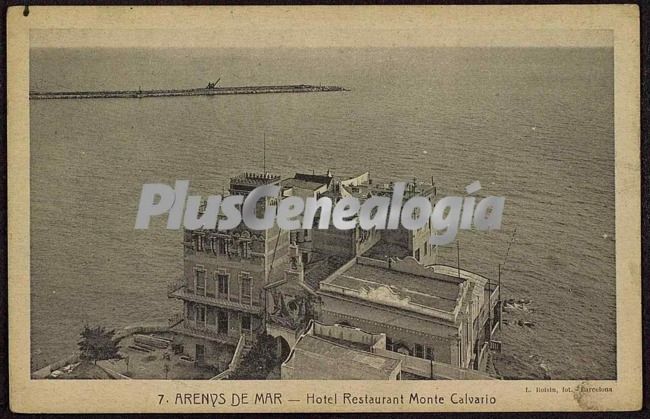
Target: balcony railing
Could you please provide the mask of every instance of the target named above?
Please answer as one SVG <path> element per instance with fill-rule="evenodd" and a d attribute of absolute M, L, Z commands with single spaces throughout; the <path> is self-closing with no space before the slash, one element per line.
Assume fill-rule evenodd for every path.
<path fill-rule="evenodd" d="M 179 290 L 185 287 L 186 285 L 185 281 L 181 279 L 179 279 L 167 285 L 167 289 L 168 297 L 173 297 L 172 293 L 173 294 Z"/>
<path fill-rule="evenodd" d="M 184 321 L 184 317 L 182 312 L 176 312 L 168 319 L 168 323 L 170 328 L 174 327 L 175 326 Z"/>
<path fill-rule="evenodd" d="M 500 341 L 493 340 L 489 342 L 490 346 L 490 350 L 495 351 L 500 353 L 502 350 L 502 342 Z"/>
<path fill-rule="evenodd" d="M 218 294 L 217 296 L 205 296 L 196 294 L 184 287 L 182 287 L 169 294 L 170 297 L 180 298 L 184 300 L 190 301 L 226 309 L 230 309 L 259 315 L 263 312 L 263 308 L 257 301 L 253 300 L 251 304 L 243 304 L 237 301 L 232 301 Z"/>
<path fill-rule="evenodd" d="M 185 321 L 175 327 L 174 331 L 191 335 L 197 337 L 203 337 L 223 343 L 234 345 L 237 345 L 240 336 L 230 336 L 224 333 L 220 333 L 216 330 L 208 327 L 197 325 L 189 321 Z"/>

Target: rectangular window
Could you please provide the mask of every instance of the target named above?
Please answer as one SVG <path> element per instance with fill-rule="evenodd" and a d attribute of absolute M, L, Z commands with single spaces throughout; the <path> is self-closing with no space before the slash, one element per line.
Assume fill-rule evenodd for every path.
<path fill-rule="evenodd" d="M 193 321 L 195 320 L 195 311 L 196 311 L 194 306 L 193 303 L 188 303 L 187 308 L 187 316 L 188 320 Z"/>
<path fill-rule="evenodd" d="M 415 344 L 414 347 L 414 356 L 420 358 L 424 358 L 423 346 L 419 344 Z"/>
<path fill-rule="evenodd" d="M 244 240 L 240 242 L 240 254 L 242 258 L 249 258 L 250 256 L 250 241 Z"/>
<path fill-rule="evenodd" d="M 417 249 L 415 253 L 415 259 L 418 261 L 420 261 L 420 249 Z"/>
<path fill-rule="evenodd" d="M 216 324 L 216 313 L 214 309 L 210 308 L 208 308 L 207 311 L 207 324 L 210 325 L 215 326 Z"/>
<path fill-rule="evenodd" d="M 229 279 L 229 275 L 225 273 L 218 273 L 217 275 L 218 291 L 219 297 L 226 298 L 228 297 L 229 287 L 228 288 Z"/>
<path fill-rule="evenodd" d="M 248 333 L 252 332 L 252 325 L 251 316 L 248 314 L 242 314 L 241 317 L 241 326 L 242 332 L 246 332 Z"/>
<path fill-rule="evenodd" d="M 205 270 L 201 267 L 196 267 L 195 270 L 195 294 L 200 295 L 204 296 L 205 294 Z"/>
<path fill-rule="evenodd" d="M 204 240 L 203 236 L 199 234 L 195 234 L 194 236 L 195 248 L 198 251 L 203 251 L 204 249 Z"/>
<path fill-rule="evenodd" d="M 227 334 L 229 325 L 228 322 L 228 316 L 227 312 L 222 311 L 218 311 L 217 314 L 217 327 L 218 333 L 225 334 Z"/>
<path fill-rule="evenodd" d="M 222 237 L 218 239 L 218 253 L 224 255 L 228 253 L 229 249 L 229 239 Z"/>
<path fill-rule="evenodd" d="M 206 280 L 206 296 L 209 297 L 215 297 L 216 289 L 216 281 L 214 278 L 210 278 Z"/>
<path fill-rule="evenodd" d="M 196 319 L 197 323 L 205 323 L 206 319 L 206 307 L 203 305 L 197 305 L 196 308 L 196 315 L 197 313 Z"/>
<path fill-rule="evenodd" d="M 192 230 L 184 230 L 184 242 L 185 246 L 193 249 L 194 247 L 193 234 Z"/>
<path fill-rule="evenodd" d="M 426 346 L 425 347 L 425 358 L 432 361 L 435 360 L 434 357 L 434 355 L 433 348 Z"/>
<path fill-rule="evenodd" d="M 392 351 L 394 351 L 394 346 L 391 338 L 387 337 L 386 340 L 386 349 Z"/>
<path fill-rule="evenodd" d="M 241 304 L 252 305 L 252 282 L 250 277 L 242 276 L 241 279 L 240 286 L 241 300 Z"/>

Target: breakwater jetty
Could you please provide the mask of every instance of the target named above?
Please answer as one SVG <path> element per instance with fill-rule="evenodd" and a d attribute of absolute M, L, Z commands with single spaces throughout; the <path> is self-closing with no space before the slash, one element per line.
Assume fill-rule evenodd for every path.
<path fill-rule="evenodd" d="M 281 85 L 257 86 L 214 87 L 187 89 L 143 90 L 103 91 L 81 91 L 59 92 L 30 92 L 30 99 L 38 100 L 53 99 L 90 99 L 113 98 L 137 98 L 160 97 L 187 96 L 204 96 L 227 95 L 258 94 L 303 93 L 334 92 L 347 91 L 347 89 L 338 86 L 302 85 Z"/>

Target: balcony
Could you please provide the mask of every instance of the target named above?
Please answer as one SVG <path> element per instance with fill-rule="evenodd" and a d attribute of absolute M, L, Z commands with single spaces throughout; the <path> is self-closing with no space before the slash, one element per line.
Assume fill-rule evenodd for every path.
<path fill-rule="evenodd" d="M 233 267 L 243 265 L 247 267 L 247 269 L 257 272 L 263 271 L 265 257 L 264 253 L 252 252 L 249 253 L 249 257 L 243 257 L 236 253 L 233 253 L 229 255 L 219 254 L 215 255 L 212 251 L 197 251 L 186 248 L 185 255 L 186 259 L 198 262 L 207 260 L 215 262 L 226 267 Z"/>
<path fill-rule="evenodd" d="M 185 320 L 182 312 L 177 312 L 172 315 L 168 320 L 169 328 L 172 328 Z"/>
<path fill-rule="evenodd" d="M 183 279 L 179 279 L 167 285 L 167 294 L 169 298 L 175 298 L 174 293 L 180 290 L 186 286 L 186 284 L 184 280 Z"/>
<path fill-rule="evenodd" d="M 256 304 L 255 300 L 252 304 L 243 304 L 239 302 L 231 301 L 225 298 L 198 295 L 190 291 L 185 286 L 180 287 L 167 295 L 171 298 L 178 298 L 187 301 L 204 304 L 221 308 L 239 311 L 257 315 L 262 315 L 264 310 L 262 306 Z"/>
<path fill-rule="evenodd" d="M 240 336 L 231 336 L 224 333 L 220 333 L 216 330 L 205 326 L 197 325 L 190 321 L 186 320 L 169 329 L 174 332 L 188 335 L 199 338 L 206 338 L 217 342 L 234 346 L 238 344 Z"/>

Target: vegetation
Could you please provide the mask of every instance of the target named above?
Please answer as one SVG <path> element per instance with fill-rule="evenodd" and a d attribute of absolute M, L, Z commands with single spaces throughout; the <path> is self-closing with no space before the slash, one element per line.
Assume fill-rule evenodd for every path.
<path fill-rule="evenodd" d="M 260 335 L 248 354 L 245 355 L 237 369 L 231 374 L 230 379 L 264 380 L 269 373 L 283 361 L 277 357 L 276 349 L 277 345 L 275 340 L 272 336 L 265 334 Z"/>
<path fill-rule="evenodd" d="M 92 327 L 85 325 L 81 335 L 81 339 L 78 343 L 81 353 L 81 360 L 92 361 L 94 365 L 99 360 L 119 358 L 119 350 L 118 341 L 114 338 L 115 330 L 107 330 L 101 326 Z"/>

